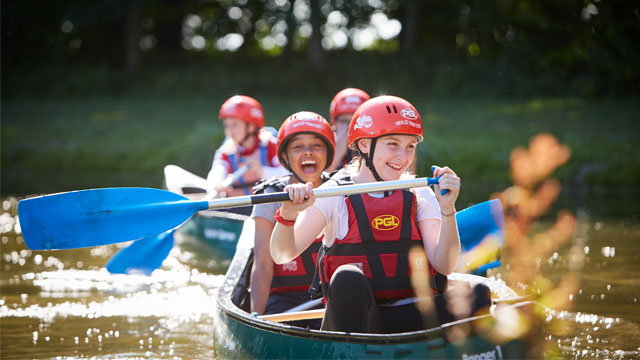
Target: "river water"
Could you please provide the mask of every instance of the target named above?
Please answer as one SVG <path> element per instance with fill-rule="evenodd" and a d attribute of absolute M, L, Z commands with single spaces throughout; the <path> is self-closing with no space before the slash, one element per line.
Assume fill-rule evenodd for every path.
<path fill-rule="evenodd" d="M 1 245 L 0 272 L 0 359 L 49 358 L 114 358 L 209 359 L 215 357 L 213 319 L 216 290 L 223 280 L 223 273 L 210 270 L 210 260 L 176 246 L 162 267 L 150 276 L 128 275 L 111 275 L 102 267 L 123 244 L 63 251 L 32 251 L 27 249 L 22 239 L 16 210 L 17 198 L 4 198 L 0 220 Z M 579 358 L 640 358 L 640 224 L 637 217 L 603 220 L 580 216 L 582 250 L 585 255 L 579 290 L 571 298 L 573 305 L 571 310 L 553 312 L 552 317 L 565 320 L 569 327 L 561 334 L 549 335 L 547 341 L 553 351 L 546 352 L 548 357 Z M 544 276 L 556 282 L 569 270 L 568 255 L 571 245 L 567 244 L 545 259 L 540 259 L 540 270 Z M 493 276 L 501 276 L 505 270 L 503 265 Z"/>

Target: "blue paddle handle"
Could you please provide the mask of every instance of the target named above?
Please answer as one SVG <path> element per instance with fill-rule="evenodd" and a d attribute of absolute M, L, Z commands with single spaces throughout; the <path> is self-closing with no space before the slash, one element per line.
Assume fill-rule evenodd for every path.
<path fill-rule="evenodd" d="M 428 185 L 433 185 L 438 184 L 438 182 L 441 176 L 439 176 L 435 178 L 427 178 L 428 180 Z M 441 195 L 444 195 L 450 190 L 444 189 L 442 190 L 441 191 Z"/>
<path fill-rule="evenodd" d="M 442 175 L 435 178 L 428 178 L 429 180 L 429 185 L 437 184 L 439 180 Z M 445 195 L 450 190 L 444 189 L 442 190 L 441 191 L 441 195 Z M 433 172 L 435 168 L 435 166 L 432 166 L 431 169 Z M 433 179 L 433 183 L 432 181 Z"/>

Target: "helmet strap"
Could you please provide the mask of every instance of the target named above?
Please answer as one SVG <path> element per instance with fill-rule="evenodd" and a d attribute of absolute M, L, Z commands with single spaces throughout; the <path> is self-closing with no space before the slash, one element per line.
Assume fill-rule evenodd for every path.
<path fill-rule="evenodd" d="M 359 151 L 361 156 L 362 156 L 365 161 L 366 166 L 369 168 L 372 173 L 372 174 L 376 181 L 383 181 L 383 180 L 379 175 L 376 170 L 372 161 L 377 141 L 377 138 L 372 138 L 371 141 L 369 154 L 364 153 L 360 151 Z"/>
<path fill-rule="evenodd" d="M 244 147 L 244 145 L 247 141 L 253 137 L 257 137 L 258 133 L 259 133 L 260 129 L 257 128 L 255 131 L 251 132 L 249 130 L 250 125 L 249 123 L 245 123 L 245 132 L 246 134 L 242 141 L 241 139 L 240 145 Z"/>
<path fill-rule="evenodd" d="M 287 160 L 285 160 L 283 156 L 284 164 L 281 165 L 283 165 L 285 169 L 289 170 L 291 173 L 299 182 L 304 184 L 306 182 L 300 178 L 297 173 L 296 173 L 292 170 L 290 165 L 287 158 Z M 285 150 L 286 149 L 288 145 L 287 143 L 287 146 L 284 146 Z"/>
<path fill-rule="evenodd" d="M 293 170 L 290 170 L 290 171 L 293 175 L 300 183 L 305 184 L 305 181 L 300 178 Z"/>

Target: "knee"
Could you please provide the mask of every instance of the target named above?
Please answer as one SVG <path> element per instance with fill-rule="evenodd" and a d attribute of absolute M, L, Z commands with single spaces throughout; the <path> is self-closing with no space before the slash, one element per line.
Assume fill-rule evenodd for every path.
<path fill-rule="evenodd" d="M 354 296 L 367 296 L 370 288 L 368 281 L 362 271 L 358 267 L 348 264 L 339 267 L 333 275 L 330 281 L 330 297 L 340 297 L 344 296 L 353 299 Z"/>

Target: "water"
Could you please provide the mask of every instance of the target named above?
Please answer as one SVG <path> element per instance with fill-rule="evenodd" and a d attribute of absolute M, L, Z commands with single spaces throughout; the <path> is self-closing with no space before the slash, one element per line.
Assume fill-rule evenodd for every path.
<path fill-rule="evenodd" d="M 215 356 L 213 346 L 213 319 L 216 289 L 222 283 L 223 275 L 208 270 L 208 259 L 175 246 L 164 265 L 150 277 L 131 275 L 111 275 L 101 268 L 122 245 L 62 251 L 29 251 L 23 243 L 17 221 L 16 198 L 3 199 L 0 220 L 2 254 L 0 260 L 0 359 L 48 358 L 112 358 L 209 359 Z M 547 353 L 548 357 L 581 358 L 640 358 L 640 251 L 637 244 L 640 239 L 640 225 L 637 220 L 598 221 L 582 215 L 576 239 L 585 255 L 585 265 L 580 274 L 581 282 L 579 290 L 572 296 L 570 310 L 553 312 L 552 317 L 565 325 L 546 337 L 549 344 L 553 345 Z M 570 244 L 557 250 L 547 259 L 541 259 L 540 268 L 545 277 L 558 282 L 569 270 Z M 493 276 L 501 276 L 505 270 L 504 266 Z"/>

